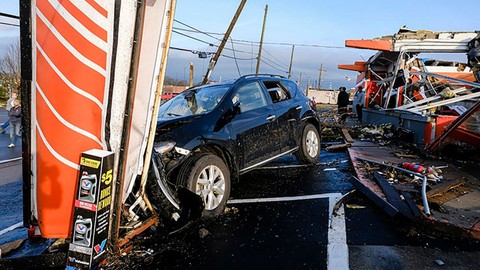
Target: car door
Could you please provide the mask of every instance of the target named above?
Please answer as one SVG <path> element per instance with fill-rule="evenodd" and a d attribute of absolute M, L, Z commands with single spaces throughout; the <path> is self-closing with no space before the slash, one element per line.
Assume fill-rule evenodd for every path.
<path fill-rule="evenodd" d="M 286 87 L 281 81 L 265 81 L 264 84 L 272 101 L 272 105 L 275 112 L 280 130 L 280 152 L 282 153 L 294 148 L 298 145 L 295 140 L 296 136 L 297 125 L 300 124 L 300 114 L 302 107 L 295 98 L 295 92 Z"/>
<path fill-rule="evenodd" d="M 238 87 L 232 97 L 232 104 L 238 104 L 240 109 L 230 123 L 233 137 L 236 143 L 236 146 L 240 172 L 245 171 L 261 162 L 273 157 L 279 153 L 279 144 L 277 139 L 279 135 L 279 128 L 274 109 L 268 101 L 264 91 L 258 81 L 249 82 Z"/>

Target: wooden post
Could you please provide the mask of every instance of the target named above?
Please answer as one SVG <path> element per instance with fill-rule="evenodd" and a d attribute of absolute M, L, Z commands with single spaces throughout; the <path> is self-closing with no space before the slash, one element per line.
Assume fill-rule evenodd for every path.
<path fill-rule="evenodd" d="M 292 45 L 292 49 L 289 68 L 288 74 L 288 78 L 291 78 L 291 72 L 293 60 L 294 51 L 295 45 Z"/>
<path fill-rule="evenodd" d="M 190 67 L 189 82 L 189 87 L 192 87 L 193 86 L 194 74 L 194 67 L 193 62 L 190 62 Z"/>
<path fill-rule="evenodd" d="M 202 85 L 207 83 L 212 72 L 218 59 L 220 56 L 234 26 L 246 2 L 246 0 L 242 0 L 225 34 L 213 58 L 211 59 L 207 72 L 202 81 Z"/>
<path fill-rule="evenodd" d="M 263 26 L 262 29 L 261 38 L 260 42 L 258 55 L 257 60 L 256 73 L 258 76 L 259 71 L 261 56 L 262 47 L 263 43 L 264 34 L 266 22 L 266 19 L 268 11 L 268 5 L 266 5 L 264 16 Z"/>

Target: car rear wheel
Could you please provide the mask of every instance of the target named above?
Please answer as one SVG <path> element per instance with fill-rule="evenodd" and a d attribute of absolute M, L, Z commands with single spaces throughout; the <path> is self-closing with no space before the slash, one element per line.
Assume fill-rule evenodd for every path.
<path fill-rule="evenodd" d="M 304 129 L 302 134 L 301 143 L 297 152 L 296 151 L 296 155 L 299 161 L 304 164 L 316 164 L 320 153 L 320 137 L 318 132 L 316 128 L 311 124 L 307 124 Z"/>
<path fill-rule="evenodd" d="M 230 193 L 231 184 L 230 177 L 230 171 L 222 159 L 212 154 L 204 154 L 192 158 L 191 162 L 186 163 L 187 168 L 179 175 L 183 180 L 189 190 L 200 196 L 204 204 L 203 216 L 214 216 L 222 213 L 223 212 Z"/>

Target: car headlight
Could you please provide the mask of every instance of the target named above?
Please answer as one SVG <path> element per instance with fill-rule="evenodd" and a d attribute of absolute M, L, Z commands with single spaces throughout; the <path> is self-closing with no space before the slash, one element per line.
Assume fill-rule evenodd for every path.
<path fill-rule="evenodd" d="M 154 144 L 154 150 L 159 154 L 165 154 L 169 152 L 174 148 L 176 143 L 174 142 L 160 142 Z"/>

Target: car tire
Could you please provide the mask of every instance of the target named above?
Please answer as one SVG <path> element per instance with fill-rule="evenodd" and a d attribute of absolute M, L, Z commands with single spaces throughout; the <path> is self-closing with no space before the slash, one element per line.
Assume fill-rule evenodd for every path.
<path fill-rule="evenodd" d="M 317 130 L 312 124 L 307 124 L 303 130 L 302 134 L 301 141 L 299 148 L 296 153 L 296 156 L 300 163 L 305 164 L 316 164 L 318 160 L 320 153 L 320 143 L 321 139 Z"/>
<path fill-rule="evenodd" d="M 209 217 L 221 214 L 224 210 L 225 206 L 230 194 L 231 185 L 230 176 L 230 172 L 227 166 L 223 160 L 217 156 L 212 154 L 202 154 L 193 157 L 185 163 L 184 167 L 179 174 L 180 180 L 184 185 L 188 189 L 201 197 L 204 205 L 204 210 L 202 215 Z"/>

